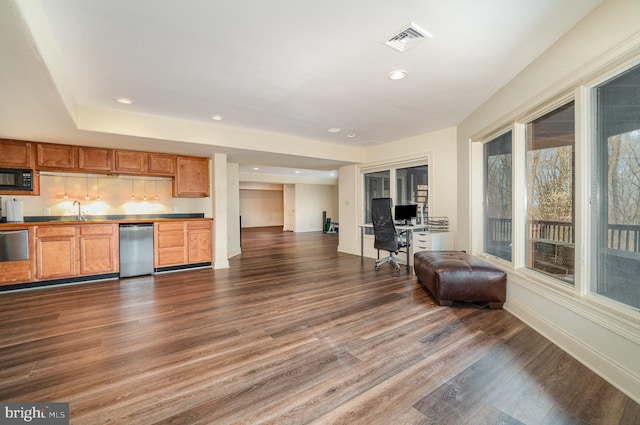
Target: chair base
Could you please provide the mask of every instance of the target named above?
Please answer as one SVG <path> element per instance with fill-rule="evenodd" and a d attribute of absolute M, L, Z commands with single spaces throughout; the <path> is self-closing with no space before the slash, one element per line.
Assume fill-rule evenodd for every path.
<path fill-rule="evenodd" d="M 388 262 L 389 263 L 394 266 L 394 267 L 396 271 L 400 271 L 402 265 L 406 265 L 406 262 L 392 255 L 376 260 L 375 265 L 375 270 L 378 271 L 381 265 Z"/>

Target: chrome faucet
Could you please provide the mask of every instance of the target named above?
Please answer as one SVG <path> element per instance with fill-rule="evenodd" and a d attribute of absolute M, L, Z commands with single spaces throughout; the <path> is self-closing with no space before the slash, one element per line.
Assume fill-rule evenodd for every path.
<path fill-rule="evenodd" d="M 74 207 L 77 203 L 78 207 L 78 211 L 77 218 L 79 221 L 83 221 L 84 219 L 84 217 L 81 211 L 81 205 L 80 201 L 76 200 L 74 200 L 73 205 Z"/>

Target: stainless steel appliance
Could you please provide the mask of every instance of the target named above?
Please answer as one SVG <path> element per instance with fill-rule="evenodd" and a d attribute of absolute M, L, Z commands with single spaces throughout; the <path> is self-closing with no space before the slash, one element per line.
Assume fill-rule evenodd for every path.
<path fill-rule="evenodd" d="M 33 185 L 33 170 L 27 169 L 14 169 L 0 168 L 0 190 L 13 191 L 32 191 Z"/>
<path fill-rule="evenodd" d="M 16 230 L 12 231 L 0 231 L 0 262 L 17 261 L 29 260 L 28 230 Z"/>
<path fill-rule="evenodd" d="M 142 224 L 120 224 L 119 229 L 120 263 L 120 277 L 127 277 L 154 274 L 154 235 L 152 222 Z"/>

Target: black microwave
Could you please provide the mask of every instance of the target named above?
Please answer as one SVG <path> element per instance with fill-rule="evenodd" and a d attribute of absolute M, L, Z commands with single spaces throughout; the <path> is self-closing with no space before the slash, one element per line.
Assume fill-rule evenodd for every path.
<path fill-rule="evenodd" d="M 0 191 L 33 191 L 33 170 L 25 169 L 10 169 L 0 168 Z"/>

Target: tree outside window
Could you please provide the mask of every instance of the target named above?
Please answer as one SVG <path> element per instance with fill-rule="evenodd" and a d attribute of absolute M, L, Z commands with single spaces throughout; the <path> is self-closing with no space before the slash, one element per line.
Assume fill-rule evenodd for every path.
<path fill-rule="evenodd" d="M 595 181 L 592 190 L 592 213 L 594 228 L 591 253 L 592 274 L 591 288 L 592 292 L 640 309 L 640 105 L 640 65 L 595 88 L 597 133 L 593 166 Z"/>
<path fill-rule="evenodd" d="M 509 261 L 512 261 L 512 131 L 508 132 L 484 144 L 485 213 L 484 252 Z"/>
<path fill-rule="evenodd" d="M 526 243 L 525 250 L 527 267 L 573 284 L 574 280 L 575 241 L 574 234 L 574 176 L 575 112 L 574 103 L 571 102 L 527 124 L 527 150 L 526 154 L 527 186 L 527 210 Z"/>

